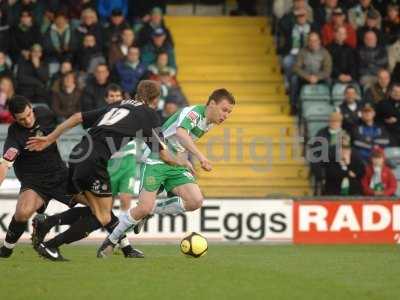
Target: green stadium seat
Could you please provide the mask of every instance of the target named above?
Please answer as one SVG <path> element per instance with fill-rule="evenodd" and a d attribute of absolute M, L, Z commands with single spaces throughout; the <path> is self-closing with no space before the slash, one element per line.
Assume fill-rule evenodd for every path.
<path fill-rule="evenodd" d="M 328 124 L 328 120 L 322 121 L 324 120 L 319 120 L 321 121 L 311 121 L 307 122 L 307 137 L 311 137 L 316 136 L 319 130 L 327 126 Z"/>
<path fill-rule="evenodd" d="M 394 161 L 400 162 L 400 147 L 388 147 L 384 149 L 385 154 L 386 158 L 391 160 Z"/>
<path fill-rule="evenodd" d="M 343 101 L 344 97 L 344 91 L 348 84 L 345 84 L 337 83 L 333 85 L 332 91 L 332 95 L 331 100 L 332 98 L 332 103 L 336 106 L 340 105 Z M 354 83 L 350 84 L 355 87 L 359 95 L 361 95 L 361 89 L 359 85 L 355 83 L 353 84 Z"/>
<path fill-rule="evenodd" d="M 302 116 L 306 121 L 319 120 L 327 120 L 329 116 L 334 110 L 333 106 L 326 102 L 313 102 L 315 103 L 306 102 L 306 104 L 304 108 L 303 106 Z"/>
<path fill-rule="evenodd" d="M 313 85 L 304 85 L 301 90 L 300 96 L 301 102 L 308 101 L 330 101 L 331 97 L 330 96 L 330 90 L 328 85 L 326 84 L 317 84 Z"/>

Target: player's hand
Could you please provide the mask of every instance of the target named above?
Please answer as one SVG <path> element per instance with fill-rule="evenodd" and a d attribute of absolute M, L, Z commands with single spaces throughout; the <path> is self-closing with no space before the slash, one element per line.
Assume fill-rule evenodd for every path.
<path fill-rule="evenodd" d="M 26 149 L 28 149 L 30 151 L 41 151 L 48 147 L 52 142 L 48 136 L 44 136 L 40 137 L 30 137 L 26 144 Z"/>
<path fill-rule="evenodd" d="M 200 161 L 201 168 L 204 170 L 208 172 L 212 171 L 212 166 L 210 162 L 207 158 L 202 158 Z"/>

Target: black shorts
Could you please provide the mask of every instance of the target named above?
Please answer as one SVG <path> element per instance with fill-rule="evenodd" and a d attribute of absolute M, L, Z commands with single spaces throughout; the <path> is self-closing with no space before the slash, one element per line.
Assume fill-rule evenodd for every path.
<path fill-rule="evenodd" d="M 95 145 L 90 152 L 83 156 L 84 157 L 71 154 L 70 156 L 69 169 L 68 192 L 72 194 L 77 194 L 85 191 L 89 191 L 98 197 L 111 197 L 112 195 L 110 179 L 107 171 L 108 153 L 104 145 Z M 85 153 L 87 149 L 87 145 L 84 140 L 72 149 L 72 153 Z"/>
<path fill-rule="evenodd" d="M 32 190 L 36 192 L 42 199 L 44 201 L 44 205 L 37 211 L 42 214 L 46 209 L 50 200 L 54 199 L 70 207 L 72 207 L 76 204 L 73 200 L 73 195 L 68 192 L 68 170 L 66 169 L 59 172 L 45 175 L 41 175 L 34 178 L 24 178 L 21 182 L 20 194 L 27 190 Z"/>

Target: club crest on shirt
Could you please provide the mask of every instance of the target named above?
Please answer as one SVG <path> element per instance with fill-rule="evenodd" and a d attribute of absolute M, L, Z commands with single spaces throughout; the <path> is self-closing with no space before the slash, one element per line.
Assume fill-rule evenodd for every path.
<path fill-rule="evenodd" d="M 3 157 L 6 160 L 11 162 L 15 160 L 18 154 L 18 149 L 14 148 L 15 147 L 10 147 L 5 153 Z"/>
<path fill-rule="evenodd" d="M 189 112 L 187 116 L 188 116 L 189 119 L 193 122 L 195 122 L 197 118 L 199 118 L 198 112 L 197 114 L 195 111 L 190 111 L 192 112 Z"/>
<path fill-rule="evenodd" d="M 154 176 L 150 176 L 146 177 L 146 184 L 151 185 L 155 184 L 156 182 L 156 180 Z"/>

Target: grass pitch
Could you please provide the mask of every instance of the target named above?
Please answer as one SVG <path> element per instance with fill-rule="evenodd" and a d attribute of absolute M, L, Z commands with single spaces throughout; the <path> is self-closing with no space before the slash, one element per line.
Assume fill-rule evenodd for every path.
<path fill-rule="evenodd" d="M 183 257 L 176 245 L 140 246 L 146 255 L 146 259 L 126 259 L 120 254 L 104 260 L 95 259 L 96 246 L 63 246 L 63 254 L 72 261 L 63 263 L 55 263 L 41 260 L 28 245 L 18 245 L 12 258 L 0 261 L 0 298 L 5 300 L 16 299 L 91 299 L 95 300 L 108 299 L 198 299 L 206 300 L 215 299 L 293 299 L 297 300 L 308 299 L 352 299 L 400 299 L 400 248 L 396 246 L 297 246 L 243 245 L 210 245 L 208 254 L 198 259 Z"/>

